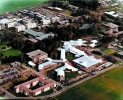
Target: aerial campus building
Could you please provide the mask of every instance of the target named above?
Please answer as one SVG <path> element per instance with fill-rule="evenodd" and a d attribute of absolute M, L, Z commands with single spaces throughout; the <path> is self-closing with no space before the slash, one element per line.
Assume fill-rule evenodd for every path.
<path fill-rule="evenodd" d="M 52 37 L 54 37 L 54 34 L 53 33 L 45 34 L 41 32 L 37 32 L 30 29 L 26 29 L 24 32 L 24 34 L 27 34 L 32 36 L 36 39 L 40 41 L 51 36 Z"/>
<path fill-rule="evenodd" d="M 100 58 L 97 58 L 93 55 L 89 55 L 85 52 L 74 47 L 68 42 L 64 44 L 63 47 L 64 49 L 76 55 L 74 56 L 77 57 L 76 59 L 72 60 L 75 65 L 76 66 L 80 69 L 87 71 L 90 71 L 103 63 L 105 62 Z"/>
<path fill-rule="evenodd" d="M 43 76 L 38 77 L 23 83 L 16 86 L 14 86 L 15 92 L 18 93 L 23 93 L 27 96 L 35 96 L 41 94 L 43 92 L 47 91 L 51 89 L 54 89 L 57 85 L 58 84 L 54 81 L 50 79 L 49 79 L 46 77 L 42 75 Z"/>

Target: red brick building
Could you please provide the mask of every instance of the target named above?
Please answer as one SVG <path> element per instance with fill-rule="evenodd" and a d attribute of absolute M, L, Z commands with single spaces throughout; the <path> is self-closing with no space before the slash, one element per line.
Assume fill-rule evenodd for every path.
<path fill-rule="evenodd" d="M 29 58 L 31 58 L 33 63 L 37 63 L 40 62 L 38 63 L 42 62 L 43 59 L 48 57 L 48 54 L 45 52 L 40 50 L 36 50 L 28 53 L 25 54 L 27 54 Z"/>
<path fill-rule="evenodd" d="M 23 83 L 19 85 L 15 86 L 14 87 L 16 93 L 23 93 L 27 96 L 35 96 L 41 94 L 43 92 L 47 91 L 56 87 L 57 83 L 54 81 L 50 79 L 49 79 L 42 75 L 43 76 L 38 77 Z"/>

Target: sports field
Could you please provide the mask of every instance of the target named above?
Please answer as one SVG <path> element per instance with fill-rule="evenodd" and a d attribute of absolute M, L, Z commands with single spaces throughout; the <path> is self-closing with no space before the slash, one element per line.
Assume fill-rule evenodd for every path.
<path fill-rule="evenodd" d="M 29 7 L 42 4 L 49 1 L 50 0 L 0 0 L 0 14 L 7 12 L 13 11 L 21 9 L 28 7 Z"/>
<path fill-rule="evenodd" d="M 56 97 L 59 100 L 123 100 L 123 93 L 122 95 L 123 91 L 123 65 L 121 66 L 120 66 L 105 73 L 86 82 L 72 88 L 60 95 Z"/>

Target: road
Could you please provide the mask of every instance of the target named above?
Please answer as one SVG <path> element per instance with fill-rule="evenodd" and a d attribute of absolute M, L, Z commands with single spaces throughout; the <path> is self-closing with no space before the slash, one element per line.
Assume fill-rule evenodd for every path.
<path fill-rule="evenodd" d="M 46 95 L 45 96 L 31 97 L 31 99 L 39 99 L 40 98 L 40 99 L 47 100 L 47 98 L 56 96 L 77 85 L 89 80 L 91 79 L 98 76 L 99 75 L 103 74 L 104 73 L 112 69 L 115 68 L 121 64 L 113 65 L 113 66 L 107 68 L 97 72 L 96 72 L 96 74 L 92 76 L 85 78 L 86 79 L 81 80 L 69 86 L 63 86 L 63 89 L 59 91 L 55 91 L 55 92 L 53 92 L 52 94 Z M 30 97 L 14 97 L 14 99 L 30 99 Z M 122 64 L 122 63 L 121 63 Z"/>

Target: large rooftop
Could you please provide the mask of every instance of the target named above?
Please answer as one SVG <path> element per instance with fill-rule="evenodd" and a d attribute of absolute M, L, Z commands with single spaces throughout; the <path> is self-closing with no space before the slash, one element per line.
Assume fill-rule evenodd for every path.
<path fill-rule="evenodd" d="M 42 54 L 43 55 L 48 54 L 46 53 L 45 52 L 38 49 L 39 50 L 32 51 L 28 53 L 25 53 L 31 58 L 38 55 Z"/>
<path fill-rule="evenodd" d="M 78 58 L 72 61 L 74 62 L 85 67 L 86 68 L 90 67 L 98 63 L 102 63 L 102 59 L 97 59 L 93 56 L 83 56 L 79 58 Z"/>

